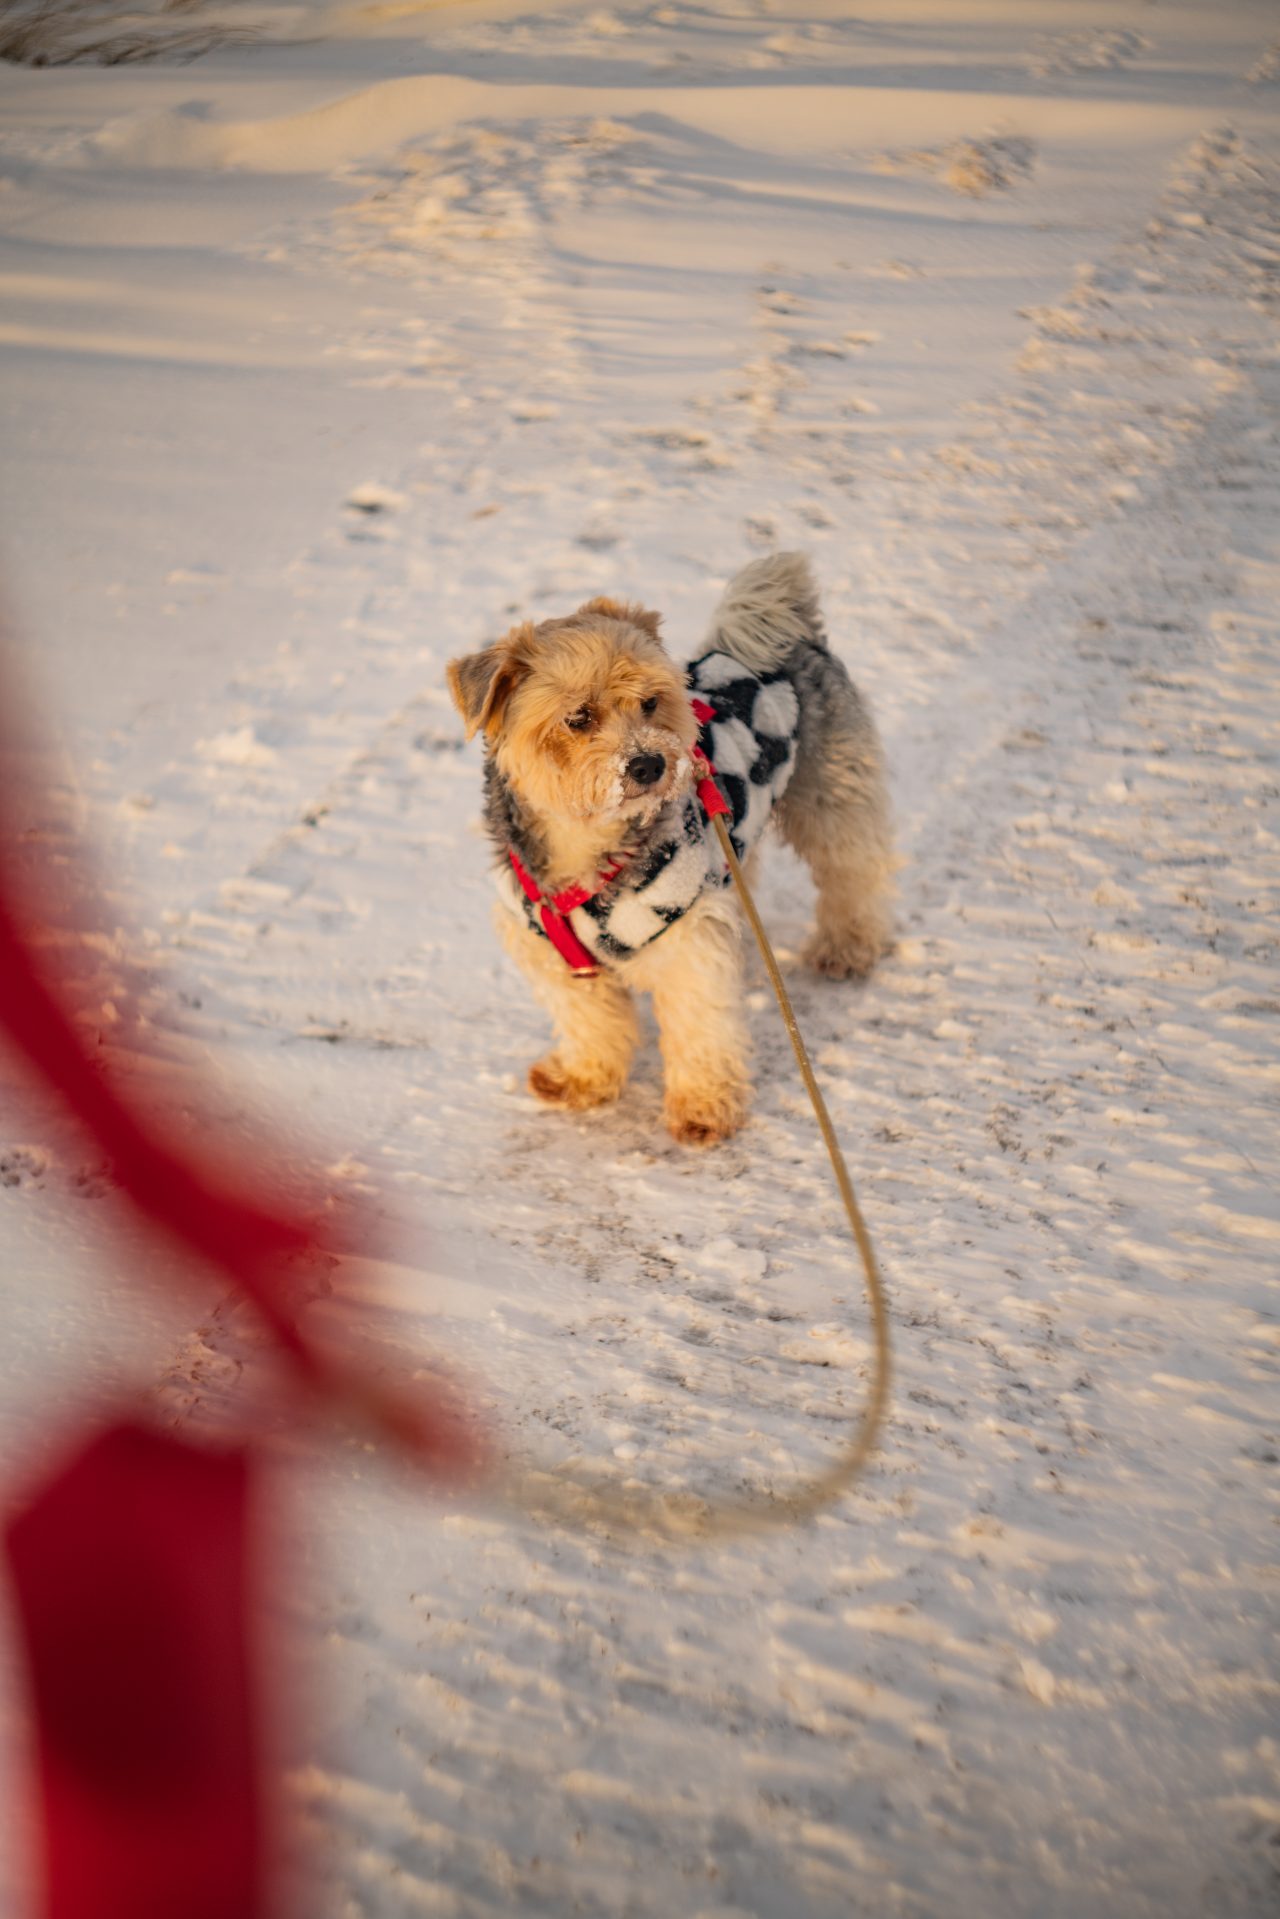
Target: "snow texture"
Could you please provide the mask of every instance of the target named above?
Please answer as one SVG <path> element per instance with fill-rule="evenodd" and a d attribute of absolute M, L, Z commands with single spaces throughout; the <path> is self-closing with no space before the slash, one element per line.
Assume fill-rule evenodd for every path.
<path fill-rule="evenodd" d="M 1274 10 L 1268 0 L 1024 0 L 525 6 L 228 5 L 75 9 L 54 67 L 0 66 L 0 510 L 10 611 L 32 657 L 124 928 L 85 956 L 101 981 L 101 1043 L 159 1087 L 174 1047 L 196 1048 L 224 1073 L 227 1142 L 251 1114 L 403 1219 L 397 1264 L 304 1275 L 310 1312 L 400 1371 L 459 1365 L 512 1453 L 705 1497 L 782 1487 L 832 1455 L 866 1387 L 867 1316 L 821 1147 L 762 977 L 750 980 L 755 1112 L 728 1147 L 696 1155 L 665 1137 L 652 1043 L 619 1107 L 581 1122 L 539 1109 L 522 1088 L 546 1031 L 491 935 L 477 746 L 463 747 L 442 667 L 511 624 L 607 591 L 657 607 L 678 653 L 694 652 L 728 576 L 756 553 L 808 550 L 832 642 L 878 714 L 904 855 L 898 947 L 862 988 L 815 980 L 797 962 L 812 901 L 803 869 L 771 848 L 761 894 L 891 1288 L 897 1378 L 885 1445 L 858 1491 L 810 1528 L 699 1553 L 562 1531 L 426 1491 L 361 1443 L 284 1435 L 299 1581 L 276 1599 L 311 1708 L 285 1769 L 316 1919 L 578 1914 L 593 1919 L 952 1919 L 1262 1919 L 1280 1886 L 1280 1687 L 1274 1670 L 1278 1319 L 1280 568 L 1280 178 Z M 265 1363 L 247 1312 L 124 1284 L 141 1257 L 107 1231 L 113 1182 L 6 1080 L 0 1148 L 0 1443 L 10 1486 L 37 1461 L 50 1410 L 124 1375 L 187 1431 L 219 1426 Z M 15 1839 L 0 1869 L 0 1905 L 19 1912 L 30 1867 Z M 146 56 L 110 66 L 87 42 L 117 29 L 146 39 Z M 7 1652 L 0 1706 L 10 1779 L 22 1713 Z"/>

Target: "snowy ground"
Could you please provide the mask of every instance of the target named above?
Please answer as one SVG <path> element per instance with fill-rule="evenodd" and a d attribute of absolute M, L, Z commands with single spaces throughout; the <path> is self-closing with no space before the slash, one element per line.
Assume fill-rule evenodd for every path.
<path fill-rule="evenodd" d="M 691 649 L 730 570 L 777 543 L 813 553 L 834 634 L 886 733 L 904 858 L 899 949 L 864 989 L 815 982 L 798 969 L 808 881 L 778 852 L 763 894 L 891 1284 L 898 1378 L 886 1445 L 859 1492 L 807 1531 L 675 1556 L 440 1503 L 353 1447 L 292 1467 L 305 1589 L 283 1597 L 315 1704 L 288 1779 L 318 1879 L 307 1918 L 507 1915 L 1254 1919 L 1280 1887 L 1280 1749 L 1275 1621 L 1280 676 L 1280 41 L 1270 0 L 1004 0 L 583 7 L 225 5 L 135 10 L 146 64 L 0 67 L 0 514 L 9 597 L 151 976 L 151 1014 L 189 1033 L 228 1078 L 227 1116 L 270 1113 L 285 1140 L 326 1142 L 335 1184 L 369 1185 L 417 1219 L 372 1322 L 389 1360 L 445 1349 L 477 1378 L 513 1449 L 707 1494 L 778 1483 L 829 1455 L 863 1389 L 866 1319 L 816 1136 L 762 981 L 752 987 L 759 1088 L 752 1125 L 726 1149 L 691 1155 L 662 1133 L 653 1048 L 619 1109 L 581 1124 L 537 1109 L 522 1085 L 544 1031 L 491 939 L 477 768 L 442 689 L 442 663 L 520 617 L 614 588 L 662 608 L 674 646 Z M 0 1144 L 0 1445 L 10 1481 L 75 1381 L 128 1371 L 198 1430 L 255 1355 L 247 1322 L 116 1288 L 103 1216 L 110 1182 L 7 1101 Z M 357 1274 L 312 1307 L 342 1327 Z"/>

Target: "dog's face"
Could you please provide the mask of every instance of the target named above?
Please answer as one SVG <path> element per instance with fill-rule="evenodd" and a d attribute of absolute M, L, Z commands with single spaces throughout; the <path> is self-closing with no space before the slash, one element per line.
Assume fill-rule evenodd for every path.
<path fill-rule="evenodd" d="M 470 736 L 483 727 L 501 772 L 534 813 L 572 819 L 611 818 L 640 821 L 652 817 L 689 775 L 697 729 L 683 675 L 667 656 L 658 636 L 659 616 L 638 607 L 596 598 L 565 619 L 520 625 L 484 651 L 449 664 L 449 684 Z"/>

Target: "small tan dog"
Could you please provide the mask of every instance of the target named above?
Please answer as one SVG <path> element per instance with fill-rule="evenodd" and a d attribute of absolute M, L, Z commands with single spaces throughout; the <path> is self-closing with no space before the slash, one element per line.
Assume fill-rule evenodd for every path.
<path fill-rule="evenodd" d="M 845 670 L 827 648 L 808 562 L 799 554 L 777 554 L 746 567 L 731 581 L 713 620 L 707 651 L 682 671 L 659 640 L 659 615 L 603 597 L 563 619 L 522 624 L 483 651 L 449 664 L 449 683 L 469 736 L 485 730 L 486 821 L 498 855 L 500 936 L 555 1021 L 558 1048 L 531 1067 L 528 1084 L 540 1099 L 572 1109 L 592 1108 L 620 1095 L 638 1039 L 634 992 L 652 994 L 664 1062 L 666 1121 L 678 1141 L 705 1144 L 730 1137 L 746 1117 L 749 1086 L 739 914 L 708 812 L 720 804 L 707 779 L 712 762 L 737 852 L 747 858 L 773 814 L 785 839 L 807 860 L 817 884 L 817 928 L 805 955 L 820 972 L 839 977 L 864 977 L 888 943 L 893 859 L 881 749 L 871 718 Z"/>

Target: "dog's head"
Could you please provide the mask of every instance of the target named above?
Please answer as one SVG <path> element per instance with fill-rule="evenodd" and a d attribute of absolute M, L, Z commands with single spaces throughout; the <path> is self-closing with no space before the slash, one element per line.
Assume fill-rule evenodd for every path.
<path fill-rule="evenodd" d="M 602 598 L 589 601 L 566 619 L 522 624 L 481 652 L 449 663 L 449 685 L 470 736 L 482 728 L 500 770 L 533 812 L 576 819 L 607 817 L 641 820 L 652 816 L 688 776 L 697 729 L 683 675 L 668 657 L 658 636 L 659 616 L 640 607 Z"/>

